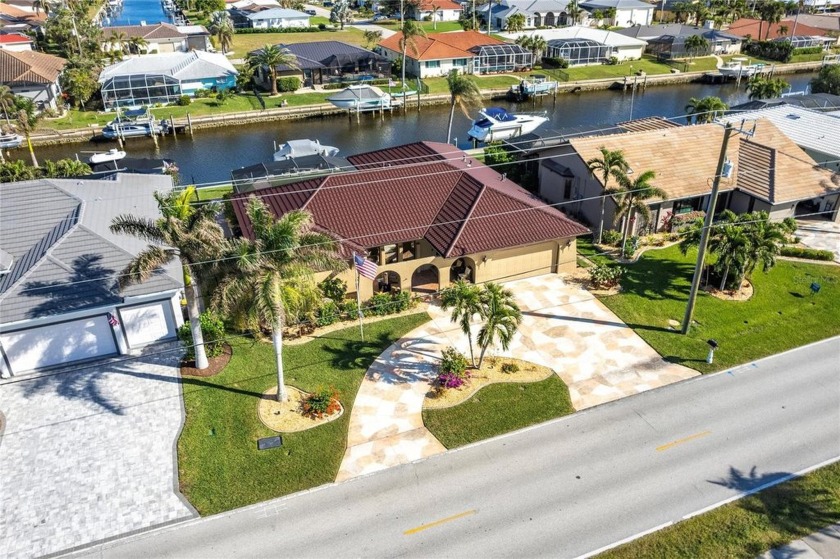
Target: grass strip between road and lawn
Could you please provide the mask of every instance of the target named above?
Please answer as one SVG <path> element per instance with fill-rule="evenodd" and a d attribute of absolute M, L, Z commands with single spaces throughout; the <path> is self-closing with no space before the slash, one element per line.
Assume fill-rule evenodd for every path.
<path fill-rule="evenodd" d="M 423 411 L 423 421 L 428 430 L 448 449 L 462 446 L 562 416 L 574 413 L 567 386 L 558 376 L 552 375 L 548 379 L 533 383 L 493 384 L 482 389 L 465 402 L 449 408 Z"/>
<path fill-rule="evenodd" d="M 329 333 L 308 343 L 284 347 L 285 383 L 310 392 L 319 387 L 336 387 L 345 412 L 339 419 L 306 431 L 283 434 L 283 447 L 262 451 L 257 451 L 257 439 L 277 435 L 261 423 L 257 414 L 257 406 L 263 392 L 276 385 L 276 370 L 272 344 L 241 337 L 232 337 L 233 357 L 221 374 L 207 378 L 184 377 L 183 394 L 186 414 L 184 426 L 178 442 L 179 479 L 182 492 L 201 515 L 209 515 L 278 497 L 334 481 L 345 451 L 350 416 L 357 391 L 370 364 L 394 341 L 429 320 L 428 314 L 423 312 L 364 325 L 366 342 L 361 341 L 359 328 L 353 327 Z"/>
<path fill-rule="evenodd" d="M 702 291 L 698 295 L 694 316 L 694 322 L 687 336 L 680 335 L 680 326 L 686 306 L 696 258 L 696 249 L 683 256 L 676 245 L 668 248 L 646 251 L 635 264 L 624 265 L 620 294 L 598 297 L 603 303 L 668 361 L 679 363 L 704 373 L 723 370 L 840 334 L 840 275 L 840 266 L 781 260 L 767 273 L 762 272 L 760 265 L 752 274 L 753 296 L 745 301 L 722 300 Z M 705 363 L 710 338 L 719 344 L 713 364 Z M 821 285 L 819 293 L 812 295 L 810 286 L 814 283 Z M 670 325 L 669 320 L 676 321 L 677 325 Z"/>
<path fill-rule="evenodd" d="M 780 484 L 641 538 L 599 555 L 603 559 L 678 558 L 734 558 L 752 559 L 767 551 L 808 535 L 840 521 L 840 463 L 834 463 L 792 480 Z M 730 479 L 721 480 L 720 484 L 745 490 L 762 485 L 761 479 L 734 477 Z M 781 477 L 781 473 L 772 473 L 773 478 Z"/>

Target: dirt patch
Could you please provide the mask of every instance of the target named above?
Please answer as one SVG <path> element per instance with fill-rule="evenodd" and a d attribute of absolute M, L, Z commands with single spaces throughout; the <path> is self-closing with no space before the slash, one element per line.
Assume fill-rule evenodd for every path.
<path fill-rule="evenodd" d="M 711 286 L 704 286 L 702 290 L 719 299 L 729 301 L 746 301 L 752 297 L 754 290 L 752 285 L 749 281 L 744 279 L 739 290 L 727 290 L 721 291 Z"/>
<path fill-rule="evenodd" d="M 423 404 L 423 409 L 440 409 L 455 406 L 467 400 L 484 387 L 496 383 L 530 383 L 543 381 L 555 373 L 552 369 L 526 361 L 508 358 L 497 358 L 493 359 L 486 359 L 481 369 L 471 369 L 471 377 L 468 383 L 457 389 L 446 389 L 441 392 L 430 390 L 427 394 Z M 519 370 L 513 373 L 505 373 L 501 371 L 503 364 L 510 364 L 518 366 Z"/>
<path fill-rule="evenodd" d="M 322 418 L 311 418 L 302 414 L 302 403 L 309 394 L 295 387 L 286 385 L 289 398 L 286 402 L 278 402 L 276 398 L 277 392 L 277 387 L 273 387 L 264 392 L 258 404 L 258 414 L 261 421 L 265 426 L 274 431 L 286 433 L 304 431 L 335 420 L 342 416 L 345 408 L 340 405 L 339 411 Z"/>
<path fill-rule="evenodd" d="M 208 359 L 209 363 L 208 367 L 204 369 L 199 369 L 195 368 L 195 360 L 182 361 L 180 371 L 182 376 L 209 377 L 217 375 L 225 368 L 232 358 L 232 347 L 226 343 L 223 346 L 222 354 L 216 357 Z"/>

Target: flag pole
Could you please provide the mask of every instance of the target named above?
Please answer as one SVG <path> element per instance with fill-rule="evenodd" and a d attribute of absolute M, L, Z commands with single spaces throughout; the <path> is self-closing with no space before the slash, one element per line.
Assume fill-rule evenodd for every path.
<path fill-rule="evenodd" d="M 355 275 L 356 291 L 357 305 L 361 339 L 364 342 L 363 315 L 361 302 L 360 295 L 360 277 L 358 265 L 355 259 L 355 252 L 353 253 L 354 259 L 354 265 L 356 273 Z"/>

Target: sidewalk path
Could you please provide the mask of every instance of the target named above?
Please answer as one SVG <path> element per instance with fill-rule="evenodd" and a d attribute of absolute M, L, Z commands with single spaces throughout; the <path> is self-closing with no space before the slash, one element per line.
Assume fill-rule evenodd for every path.
<path fill-rule="evenodd" d="M 504 284 L 514 292 L 523 313 L 523 320 L 509 350 L 495 354 L 515 357 L 552 368 L 568 385 L 575 410 L 580 410 L 698 375 L 697 371 L 663 361 L 659 355 L 590 293 L 553 274 Z M 350 419 L 347 449 L 336 481 L 340 481 L 440 453 L 446 449 L 425 429 L 422 420 L 422 404 L 442 349 L 450 344 L 468 355 L 467 339 L 450 320 L 450 313 L 433 304 L 429 309 L 432 321 L 416 329 L 388 348 L 369 369 L 357 395 Z"/>
<path fill-rule="evenodd" d="M 792 558 L 803 559 L 835 559 L 840 558 L 840 524 L 834 524 L 802 539 L 794 541 L 784 546 L 769 551 L 761 555 L 759 559 L 788 559 Z"/>

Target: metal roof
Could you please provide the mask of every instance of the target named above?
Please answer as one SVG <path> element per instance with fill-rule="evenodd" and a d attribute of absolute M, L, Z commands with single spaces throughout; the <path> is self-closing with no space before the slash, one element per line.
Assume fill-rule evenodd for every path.
<path fill-rule="evenodd" d="M 309 19 L 310 15 L 296 10 L 281 8 L 272 8 L 245 16 L 250 20 L 271 19 Z"/>
<path fill-rule="evenodd" d="M 99 82 L 103 84 L 106 80 L 116 77 L 146 74 L 168 75 L 180 80 L 191 80 L 231 75 L 239 74 L 225 55 L 202 51 L 183 52 L 141 56 L 129 58 L 107 67 L 100 73 Z"/>

